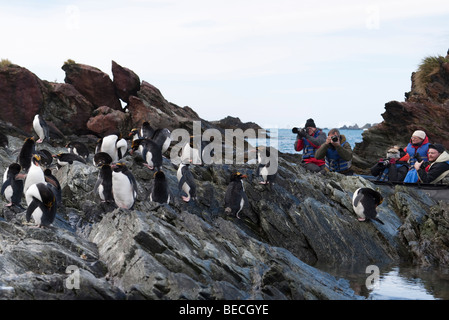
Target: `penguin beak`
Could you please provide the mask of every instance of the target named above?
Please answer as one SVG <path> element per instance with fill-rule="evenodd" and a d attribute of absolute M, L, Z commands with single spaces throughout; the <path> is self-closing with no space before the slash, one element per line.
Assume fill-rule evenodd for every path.
<path fill-rule="evenodd" d="M 242 178 L 247 178 L 247 175 L 241 175 Z"/>

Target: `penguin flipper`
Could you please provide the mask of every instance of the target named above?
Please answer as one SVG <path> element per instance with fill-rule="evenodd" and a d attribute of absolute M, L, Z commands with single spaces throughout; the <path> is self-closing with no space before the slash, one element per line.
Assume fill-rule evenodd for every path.
<path fill-rule="evenodd" d="M 33 199 L 27 209 L 26 214 L 26 221 L 29 222 L 31 222 L 30 221 L 32 214 L 35 210 L 35 209 L 39 207 L 39 201 L 37 200 L 33 197 Z"/>
<path fill-rule="evenodd" d="M 96 193 L 97 195 L 97 191 L 103 180 L 101 177 L 98 177 L 93 190 L 95 195 Z"/>
<path fill-rule="evenodd" d="M 179 180 L 178 185 L 179 190 L 183 191 L 182 190 L 182 187 L 185 182 L 186 182 L 186 178 L 185 175 L 182 175 L 181 179 Z"/>
<path fill-rule="evenodd" d="M 354 207 L 357 207 L 360 202 L 361 198 L 362 200 L 363 195 L 363 193 L 362 195 L 359 191 L 353 203 Z"/>
<path fill-rule="evenodd" d="M 7 187 L 11 185 L 11 183 L 9 179 L 5 181 L 2 185 L 1 191 L 0 193 L 3 195 Z"/>
<path fill-rule="evenodd" d="M 243 191 L 242 190 L 242 195 L 244 202 L 244 208 L 247 208 L 249 205 L 249 200 L 245 192 Z"/>

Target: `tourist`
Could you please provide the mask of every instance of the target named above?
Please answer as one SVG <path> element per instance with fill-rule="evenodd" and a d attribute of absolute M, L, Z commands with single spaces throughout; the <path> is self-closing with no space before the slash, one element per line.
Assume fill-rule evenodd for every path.
<path fill-rule="evenodd" d="M 317 128 L 315 124 L 313 119 L 307 119 L 304 129 L 293 128 L 292 132 L 297 134 L 297 136 L 294 147 L 295 151 L 299 151 L 303 150 L 302 162 L 301 164 L 308 170 L 315 172 L 319 172 L 324 169 L 325 161 L 323 160 L 317 160 L 315 157 L 315 153 L 318 148 L 325 142 L 326 138 L 326 134 L 322 130 Z"/>
<path fill-rule="evenodd" d="M 376 176 L 378 181 L 402 182 L 407 174 L 409 167 L 407 161 L 400 161 L 400 158 L 405 155 L 404 149 L 395 146 L 388 149 L 386 155 L 386 159 L 380 159 L 378 163 L 371 168 L 371 173 L 375 178 Z"/>
<path fill-rule="evenodd" d="M 316 151 L 315 156 L 317 160 L 325 159 L 325 166 L 326 170 L 332 172 L 336 172 L 347 175 L 352 175 L 353 173 L 351 168 L 352 162 L 352 149 L 350 145 L 346 140 L 345 136 L 340 134 L 338 129 L 334 128 L 329 131 L 327 138 L 324 144 Z"/>
<path fill-rule="evenodd" d="M 412 135 L 409 143 L 404 150 L 407 154 L 400 160 L 405 161 L 409 160 L 410 168 L 408 173 L 403 182 L 412 183 L 417 183 L 418 179 L 414 166 L 415 162 L 428 161 L 427 154 L 429 146 L 429 140 L 425 132 L 421 130 L 416 130 Z"/>
<path fill-rule="evenodd" d="M 430 144 L 428 150 L 428 161 L 427 163 L 423 161 L 414 163 L 414 167 L 418 174 L 419 181 L 423 183 L 427 183 L 434 184 L 440 182 L 445 176 L 449 174 L 449 153 L 445 149 L 443 145 L 439 144 Z"/>

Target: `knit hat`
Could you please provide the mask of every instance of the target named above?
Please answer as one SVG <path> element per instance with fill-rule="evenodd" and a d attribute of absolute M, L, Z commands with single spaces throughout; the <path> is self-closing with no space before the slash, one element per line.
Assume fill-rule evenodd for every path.
<path fill-rule="evenodd" d="M 421 130 L 418 130 L 416 131 L 411 135 L 414 136 L 418 137 L 424 140 L 426 138 L 426 134 L 425 132 Z"/>
<path fill-rule="evenodd" d="M 437 150 L 440 154 L 444 152 L 445 151 L 445 147 L 443 145 L 439 144 L 431 144 L 429 145 L 429 149 L 431 148 Z"/>
<path fill-rule="evenodd" d="M 311 118 L 307 120 L 305 126 L 305 128 L 310 127 L 316 128 L 316 126 L 313 119 L 311 119 Z"/>

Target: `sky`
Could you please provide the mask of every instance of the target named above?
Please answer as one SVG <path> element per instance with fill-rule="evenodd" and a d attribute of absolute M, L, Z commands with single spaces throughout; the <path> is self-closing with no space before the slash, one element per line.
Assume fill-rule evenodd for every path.
<path fill-rule="evenodd" d="M 65 73 L 60 67 L 69 59 L 98 68 L 113 78 L 111 69 L 113 60 L 122 66 L 131 69 L 143 80 L 157 87 L 168 101 L 181 107 L 188 106 L 195 110 L 201 118 L 211 121 L 229 116 L 238 117 L 244 122 L 255 122 L 265 128 L 281 128 L 302 127 L 308 118 L 313 118 L 317 126 L 330 128 L 357 124 L 361 126 L 381 122 L 385 104 L 391 100 L 404 101 L 404 93 L 410 91 L 412 74 L 426 56 L 445 56 L 449 48 L 449 4 L 446 0 L 406 1 L 376 1 L 228 0 L 35 1 L 0 1 L 1 59 L 6 59 L 35 73 L 42 80 L 64 82 Z"/>

